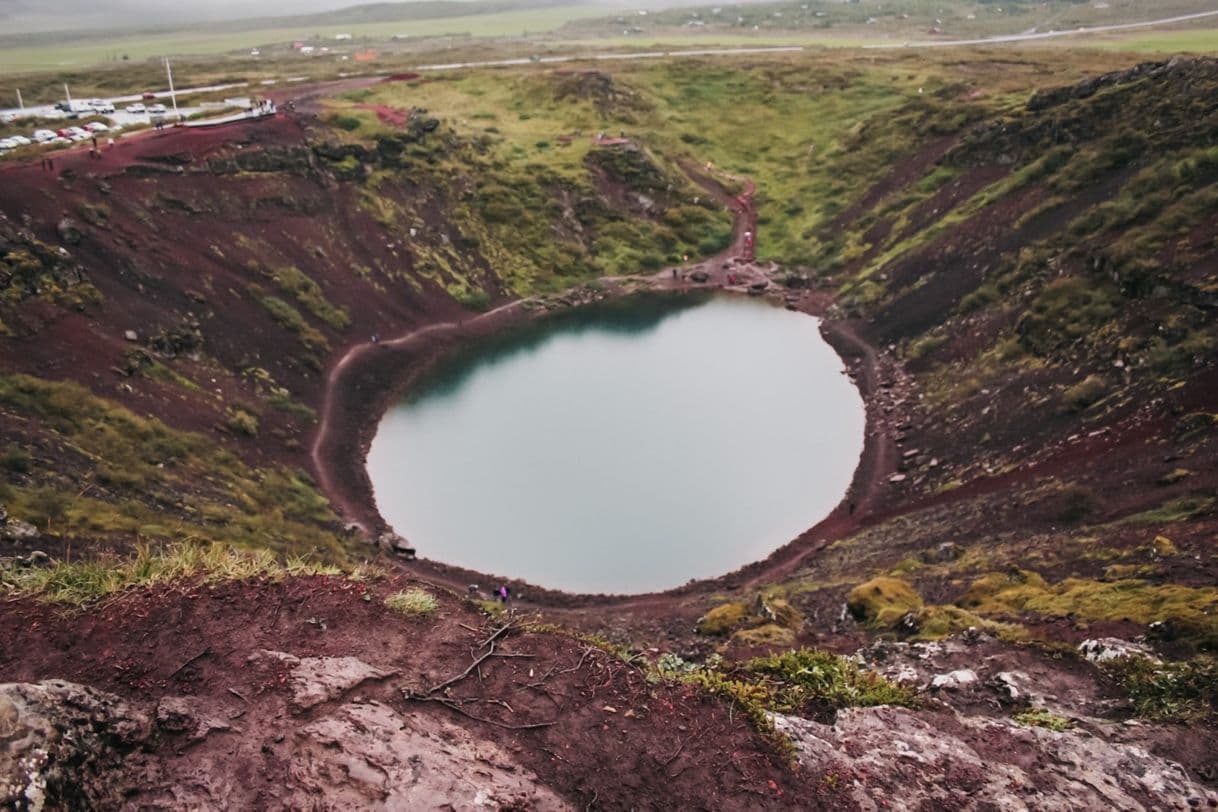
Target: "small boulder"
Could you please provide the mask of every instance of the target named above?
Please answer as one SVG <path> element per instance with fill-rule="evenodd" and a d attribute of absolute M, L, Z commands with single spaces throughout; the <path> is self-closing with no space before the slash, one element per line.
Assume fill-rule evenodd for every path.
<path fill-rule="evenodd" d="M 974 685 L 978 680 L 977 674 L 972 669 L 961 669 L 947 673 L 936 675 L 931 682 L 931 690 L 957 691 Z"/>
<path fill-rule="evenodd" d="M 1142 644 L 1117 638 L 1108 638 L 1090 639 L 1083 641 L 1077 648 L 1084 658 L 1093 663 L 1101 663 L 1129 657 L 1141 657 L 1151 659 L 1157 659 L 1149 648 Z"/>
<path fill-rule="evenodd" d="M 413 560 L 416 556 L 416 549 L 409 544 L 405 539 L 395 533 L 387 531 L 380 534 L 377 540 L 378 546 L 383 550 L 388 553 L 400 556 L 409 560 Z"/>
<path fill-rule="evenodd" d="M 17 542 L 37 539 L 39 536 L 39 532 L 35 526 L 26 522 L 12 518 L 8 518 L 5 522 L 0 523 L 0 539 Z"/>
<path fill-rule="evenodd" d="M 57 225 L 57 231 L 59 236 L 62 241 L 70 245 L 76 245 L 80 243 L 84 235 L 75 221 L 68 217 L 63 217 Z"/>

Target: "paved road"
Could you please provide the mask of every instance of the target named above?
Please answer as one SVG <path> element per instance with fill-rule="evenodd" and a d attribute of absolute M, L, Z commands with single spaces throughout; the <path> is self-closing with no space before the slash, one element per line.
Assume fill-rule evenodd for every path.
<path fill-rule="evenodd" d="M 882 44 L 863 46 L 870 49 L 925 48 L 1015 43 L 1064 37 L 1121 31 L 1174 24 L 1218 16 L 1218 10 L 1210 11 L 1140 22 L 1076 28 L 1070 30 L 1039 32 L 1031 31 L 1019 34 L 998 36 L 977 39 L 905 42 L 900 44 Z"/>

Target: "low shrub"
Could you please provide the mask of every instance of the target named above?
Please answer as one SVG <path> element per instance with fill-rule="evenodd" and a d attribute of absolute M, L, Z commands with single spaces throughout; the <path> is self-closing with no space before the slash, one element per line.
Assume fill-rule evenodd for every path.
<path fill-rule="evenodd" d="M 1110 661 L 1104 666 L 1106 671 L 1128 694 L 1138 715 L 1146 718 L 1189 722 L 1215 719 L 1218 714 L 1218 661 L 1212 657 L 1201 657 L 1180 662 L 1162 663 L 1143 657 L 1128 657 Z"/>
<path fill-rule="evenodd" d="M 768 690 L 770 706 L 777 711 L 799 713 L 814 708 L 862 707 L 884 705 L 913 705 L 916 699 L 912 689 L 896 684 L 873 672 L 862 669 L 846 658 L 826 652 L 808 649 L 801 649 L 748 661 L 743 670 L 760 678 L 760 684 Z"/>
<path fill-rule="evenodd" d="M 0 456 L 0 466 L 12 473 L 21 474 L 28 473 L 32 460 L 31 456 L 23 449 L 14 444 L 9 444 Z"/>
<path fill-rule="evenodd" d="M 227 410 L 224 425 L 232 433 L 240 436 L 253 437 L 257 436 L 259 427 L 258 417 L 241 407 L 232 407 Z"/>
<path fill-rule="evenodd" d="M 1106 382 L 1101 376 L 1093 374 L 1076 384 L 1066 389 L 1063 394 L 1064 399 L 1067 409 L 1072 412 L 1082 411 L 1104 398 L 1108 391 L 1108 386 Z"/>

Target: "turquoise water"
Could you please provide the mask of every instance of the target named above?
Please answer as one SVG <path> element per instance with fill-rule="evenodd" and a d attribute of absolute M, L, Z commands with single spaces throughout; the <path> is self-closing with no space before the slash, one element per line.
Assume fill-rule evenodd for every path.
<path fill-rule="evenodd" d="M 769 554 L 827 515 L 845 494 L 863 447 L 864 407 L 839 358 L 821 337 L 816 319 L 745 298 L 649 297 L 578 309 L 468 348 L 424 379 L 409 398 L 388 411 L 379 427 L 366 463 L 381 514 L 427 558 L 568 591 L 634 593 L 672 588 L 692 579 L 721 575 Z"/>

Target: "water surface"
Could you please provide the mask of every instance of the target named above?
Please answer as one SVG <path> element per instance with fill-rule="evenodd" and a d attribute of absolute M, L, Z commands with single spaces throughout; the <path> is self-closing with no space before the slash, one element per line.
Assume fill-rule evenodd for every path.
<path fill-rule="evenodd" d="M 717 576 L 764 557 L 824 517 L 844 496 L 862 449 L 865 417 L 861 398 L 813 318 L 747 299 L 646 296 L 575 310 L 472 346 L 427 376 L 408 399 L 388 411 L 369 450 L 368 467 L 381 515 L 426 557 L 568 591 L 634 593 L 670 588 L 694 578 Z"/>

